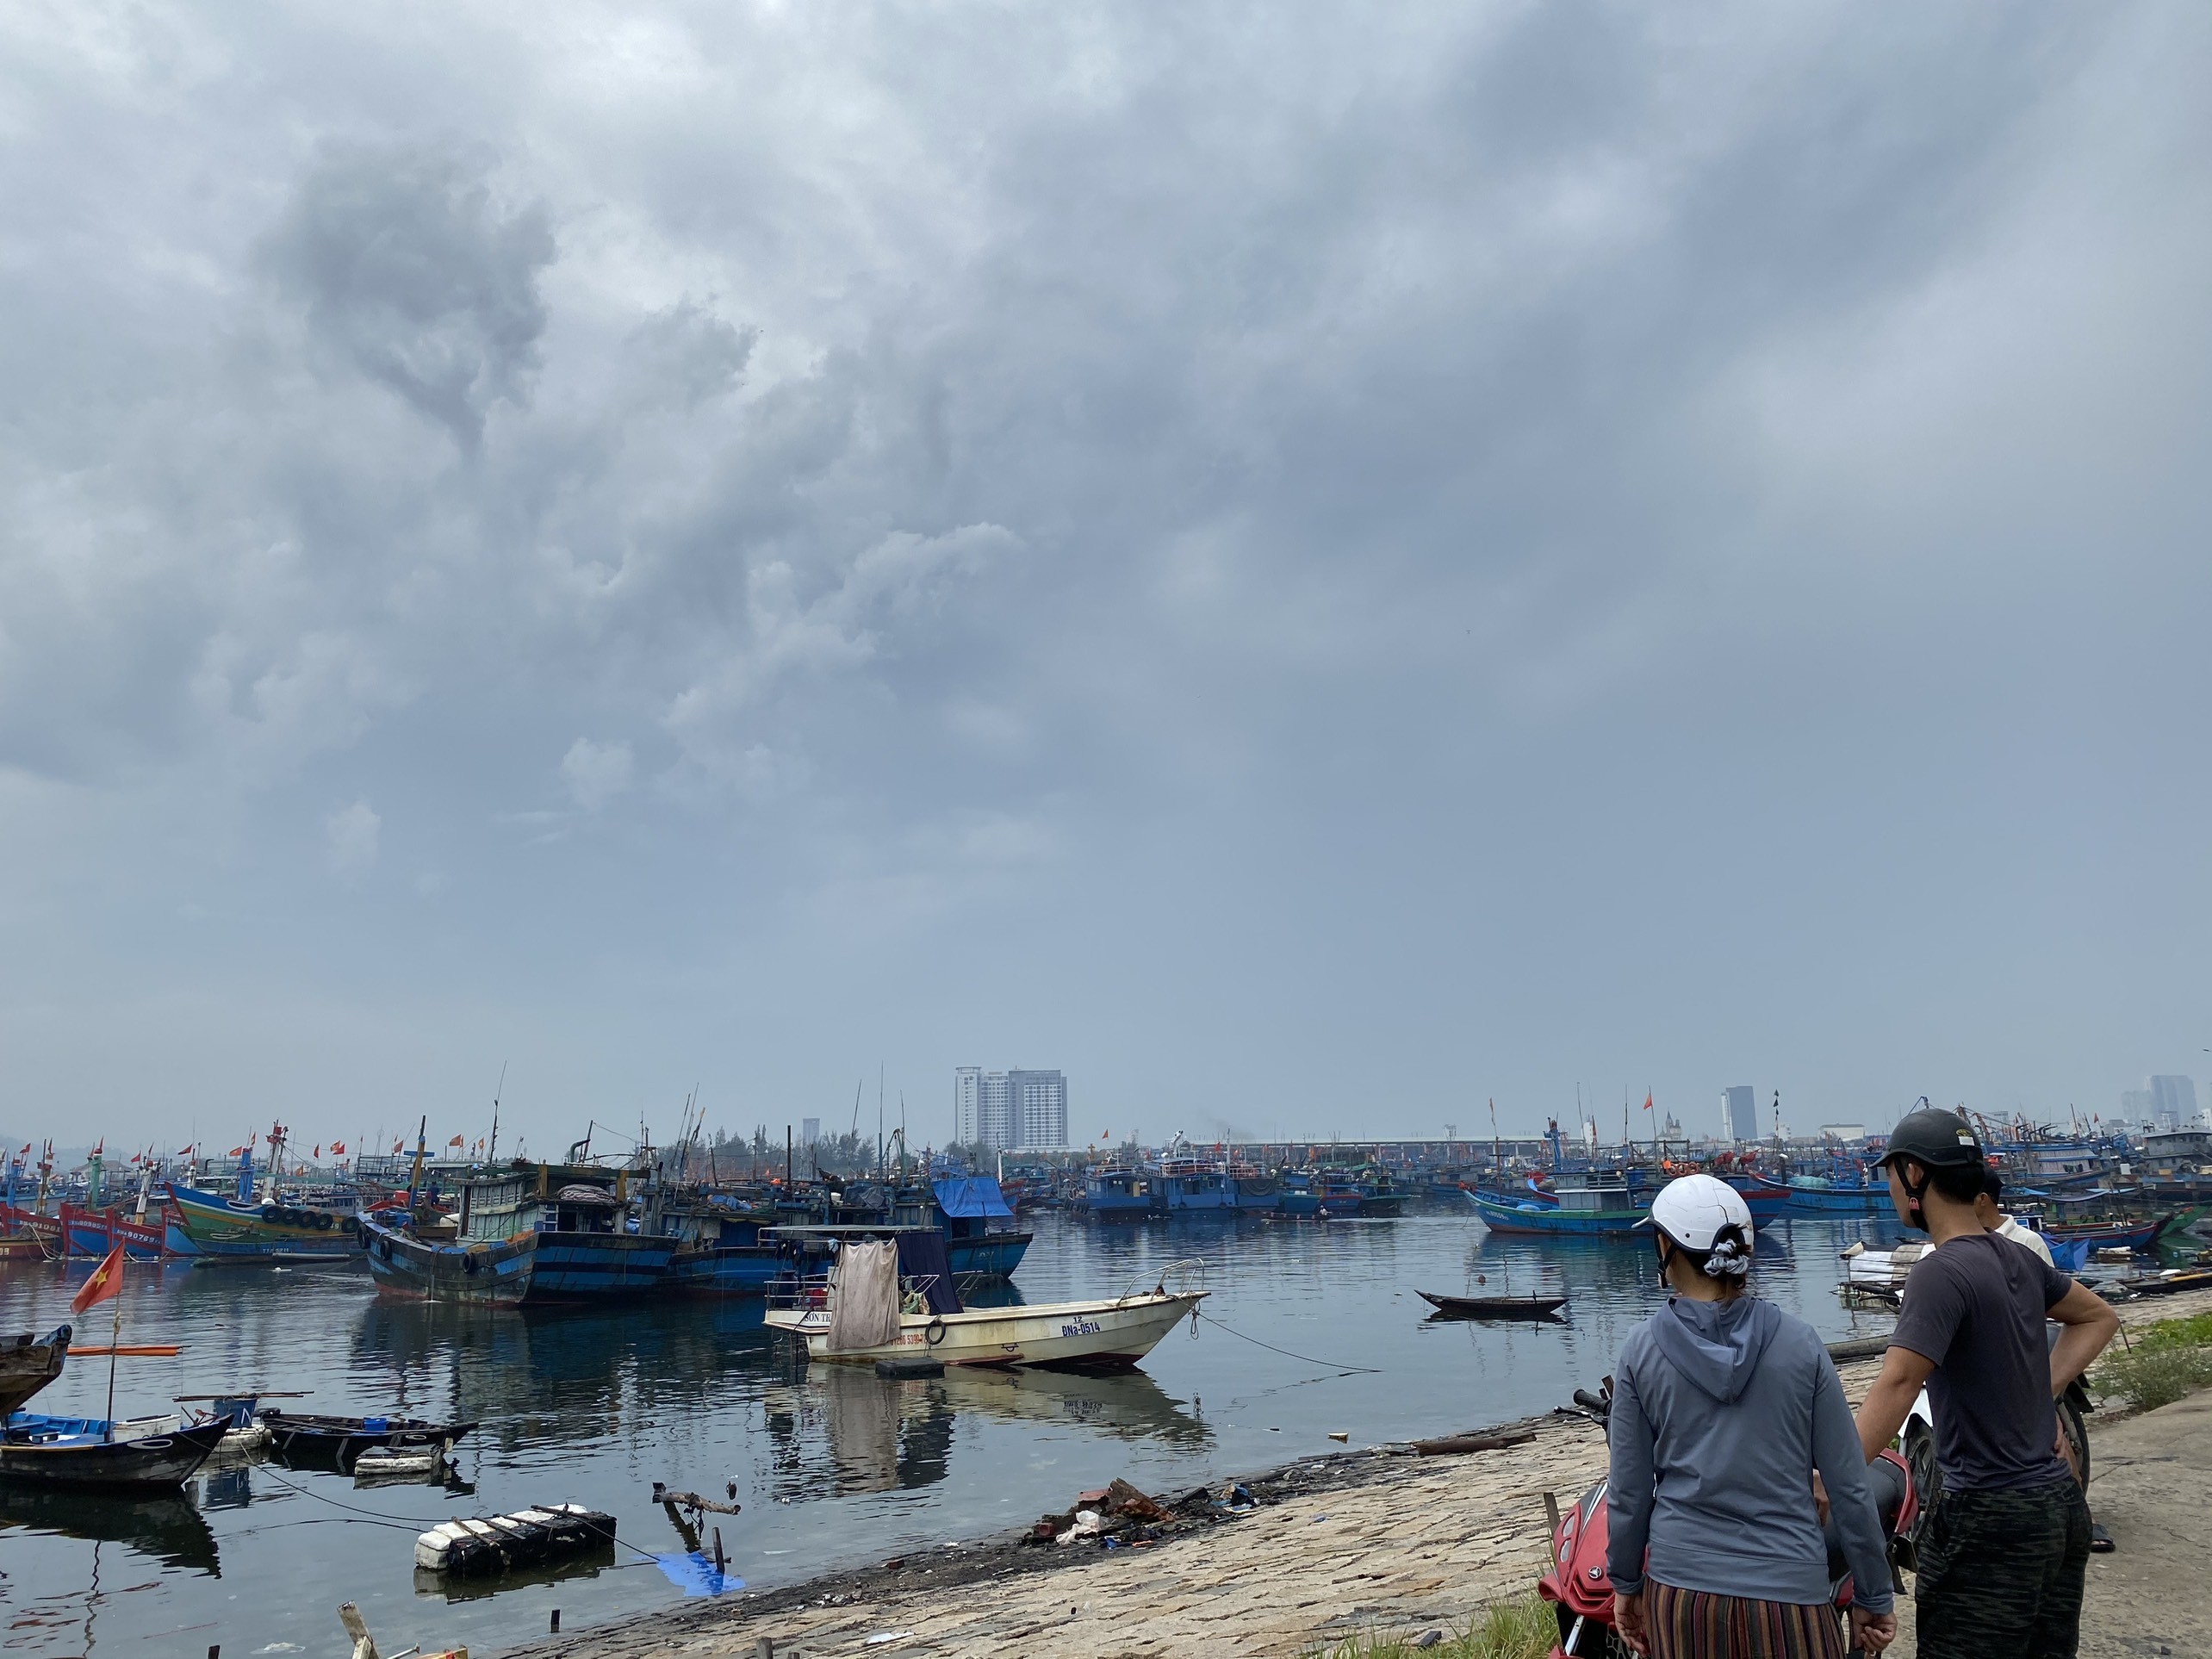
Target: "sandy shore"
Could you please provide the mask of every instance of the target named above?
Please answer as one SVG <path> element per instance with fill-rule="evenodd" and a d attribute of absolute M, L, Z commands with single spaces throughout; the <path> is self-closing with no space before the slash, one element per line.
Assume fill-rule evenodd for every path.
<path fill-rule="evenodd" d="M 756 1655 L 765 1637 L 779 1656 L 1014 1654 L 1041 1656 L 1299 1655 L 1360 1629 L 1399 1632 L 1461 1626 L 1486 1603 L 1529 1589 L 1546 1563 L 1545 1491 L 1569 1502 L 1604 1472 L 1603 1432 L 1585 1417 L 1561 1416 L 1529 1421 L 1530 1441 L 1507 1450 L 1428 1459 L 1368 1450 L 1308 1460 L 1249 1482 L 1263 1507 L 1249 1519 L 1197 1528 L 1143 1549 L 1028 1547 L 1010 1537 L 966 1542 L 793 1586 L 575 1632 L 516 1651 L 512 1659 L 643 1659 L 645 1655 Z M 2160 1615 L 2177 1634 L 2143 1643 L 2154 1581 L 2160 1482 L 2201 1485 L 2212 1453 L 2212 1407 L 2190 1401 L 2131 1420 L 2092 1417 L 2093 1500 L 2122 1549 L 2093 1563 L 2089 1618 L 2099 1634 L 2085 1655 L 2159 1653 L 2212 1657 L 2186 1631 L 2203 1631 L 2204 1613 Z M 2212 1310 L 2212 1294 L 2195 1293 L 2122 1310 L 2130 1325 Z M 1878 1359 L 1839 1367 L 1855 1400 L 1873 1379 Z M 2201 1573 L 2169 1574 L 2167 1595 L 2202 1601 Z M 2186 1423 L 2203 1443 L 2192 1453 L 2159 1449 Z M 2201 1495 L 2191 1498 L 2200 1531 L 2205 1512 Z"/>

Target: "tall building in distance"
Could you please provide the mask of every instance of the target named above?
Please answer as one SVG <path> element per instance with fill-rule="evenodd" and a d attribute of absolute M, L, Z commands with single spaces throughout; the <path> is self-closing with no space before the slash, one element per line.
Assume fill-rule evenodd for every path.
<path fill-rule="evenodd" d="M 2193 1079 L 2185 1076 L 2152 1076 L 2147 1079 L 2150 1102 L 2150 1118 L 2160 1131 L 2172 1131 L 2196 1125 L 2198 1110 L 2196 1093 Z"/>
<path fill-rule="evenodd" d="M 1727 1087 L 1724 1091 L 1725 1130 L 1730 1139 L 1738 1142 L 1751 1141 L 1758 1140 L 1757 1106 L 1754 1088 L 1749 1084 Z"/>
<path fill-rule="evenodd" d="M 986 1151 L 1064 1149 L 1069 1145 L 1066 1085 L 1062 1072 L 1019 1069 L 995 1072 L 972 1066 L 955 1068 L 955 1142 L 979 1146 Z"/>
<path fill-rule="evenodd" d="M 803 1146 L 811 1148 L 820 1140 L 820 1120 L 816 1117 L 808 1117 L 802 1120 L 800 1140 Z"/>

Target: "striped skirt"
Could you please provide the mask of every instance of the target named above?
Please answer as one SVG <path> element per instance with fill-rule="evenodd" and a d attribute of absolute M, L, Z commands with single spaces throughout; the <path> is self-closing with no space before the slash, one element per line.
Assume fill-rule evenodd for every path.
<path fill-rule="evenodd" d="M 1841 1618 L 1831 1606 L 1774 1602 L 1679 1589 L 1647 1579 L 1646 1608 L 1653 1659 L 1846 1659 Z"/>

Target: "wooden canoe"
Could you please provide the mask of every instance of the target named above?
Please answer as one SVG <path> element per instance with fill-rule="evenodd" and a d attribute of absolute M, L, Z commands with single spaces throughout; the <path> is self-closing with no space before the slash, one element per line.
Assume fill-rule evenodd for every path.
<path fill-rule="evenodd" d="M 1452 1296 L 1416 1290 L 1418 1294 L 1442 1314 L 1457 1318 L 1488 1319 L 1541 1319 L 1553 1316 L 1567 1305 L 1567 1296 Z"/>

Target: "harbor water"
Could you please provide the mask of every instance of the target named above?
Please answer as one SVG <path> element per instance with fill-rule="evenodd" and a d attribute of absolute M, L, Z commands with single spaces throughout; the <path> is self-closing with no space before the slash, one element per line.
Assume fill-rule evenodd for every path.
<path fill-rule="evenodd" d="M 1149 1288 L 1170 1261 L 1201 1258 L 1213 1296 L 1131 1376 L 972 1373 L 900 1382 L 805 1360 L 762 1325 L 760 1302 L 658 1301 L 608 1311 L 438 1307 L 382 1301 L 359 1270 L 131 1268 L 122 1302 L 125 1343 L 177 1343 L 179 1357 L 120 1361 L 117 1415 L 166 1411 L 173 1397 L 257 1389 L 307 1394 L 272 1403 L 306 1412 L 451 1418 L 479 1424 L 457 1448 L 465 1494 L 425 1484 L 357 1488 L 350 1478 L 264 1463 L 200 1475 L 178 1498 L 155 1501 L 0 1491 L 0 1610 L 9 1651 L 39 1656 L 347 1654 L 334 1607 L 357 1602 L 384 1651 L 463 1643 L 483 1653 L 544 1634 L 556 1607 L 564 1630 L 664 1608 L 703 1588 L 674 1528 L 649 1496 L 655 1481 L 720 1499 L 733 1482 L 743 1514 L 715 1516 L 733 1575 L 756 1588 L 797 1581 L 838 1565 L 909 1555 L 1022 1524 L 1118 1476 L 1159 1493 L 1342 1449 L 1472 1427 L 1545 1411 L 1608 1371 L 1627 1333 L 1660 1302 L 1643 1244 L 1489 1235 L 1470 1215 L 1438 1209 L 1392 1221 L 1321 1224 L 1261 1220 L 1097 1226 L 1045 1215 L 1016 1283 L 1033 1303 Z M 612 1566 L 449 1587 L 413 1569 L 414 1534 L 441 1519 L 575 1501 L 616 1515 L 622 1544 Z M 1840 1252 L 1854 1240 L 1894 1243 L 1894 1226 L 1873 1216 L 1785 1220 L 1760 1236 L 1755 1289 L 1835 1337 L 1880 1332 L 1887 1320 L 1846 1312 L 1836 1299 Z M 0 1264 L 0 1333 L 51 1329 L 90 1264 Z M 1514 1325 L 1433 1320 L 1415 1291 L 1460 1292 L 1569 1295 L 1563 1322 Z M 109 1382 L 105 1361 L 78 1358 L 34 1408 L 100 1414 Z M 79 1343 L 106 1342 L 105 1307 L 87 1320 Z"/>

